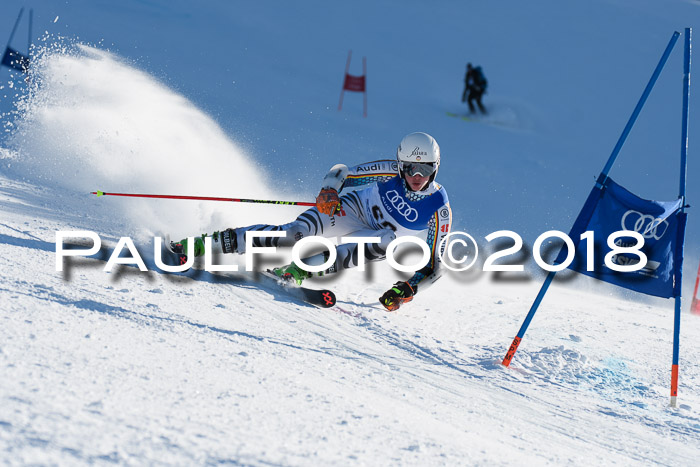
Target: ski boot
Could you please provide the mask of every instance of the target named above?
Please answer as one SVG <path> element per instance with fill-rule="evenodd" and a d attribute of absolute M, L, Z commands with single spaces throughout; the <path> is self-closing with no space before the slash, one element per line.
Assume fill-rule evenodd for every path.
<path fill-rule="evenodd" d="M 302 269 L 294 263 L 292 263 L 289 265 L 273 269 L 273 273 L 280 278 L 286 281 L 290 282 L 294 281 L 296 285 L 301 286 L 302 282 L 306 279 L 313 276 L 313 274 Z"/>
<path fill-rule="evenodd" d="M 234 229 L 228 229 L 223 231 L 211 233 L 212 243 L 212 254 L 231 253 L 237 253 L 237 241 Z M 188 237 L 177 242 L 170 242 L 170 250 L 181 258 L 182 264 L 187 260 L 188 242 Z M 204 240 L 209 234 L 202 234 L 201 236 L 193 238 L 194 242 L 194 257 L 200 257 L 205 255 L 205 245 Z M 182 259 L 184 256 L 184 262 Z"/>
<path fill-rule="evenodd" d="M 171 240 L 170 244 L 170 249 L 173 253 L 177 255 L 180 261 L 180 264 L 184 264 L 187 260 L 188 244 L 188 239 L 186 238 L 176 242 Z M 204 242 L 203 238 L 207 235 L 203 235 L 200 237 L 194 237 L 194 257 L 204 256 Z"/>

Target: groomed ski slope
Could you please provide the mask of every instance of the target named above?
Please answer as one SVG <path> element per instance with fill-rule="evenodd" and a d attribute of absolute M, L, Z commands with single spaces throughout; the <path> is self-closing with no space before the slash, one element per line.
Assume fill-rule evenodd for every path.
<path fill-rule="evenodd" d="M 671 342 L 671 309 L 554 286 L 509 370 L 499 363 L 536 291 L 536 285 L 492 284 L 484 280 L 458 287 L 447 277 L 399 313 L 387 314 L 374 303 L 383 286 L 354 275 L 334 284 L 344 312 L 317 309 L 241 279 L 217 279 L 207 274 L 186 278 L 123 267 L 110 274 L 103 272 L 106 259 L 66 260 L 66 274 L 55 272 L 54 235 L 57 230 L 95 230 L 113 247 L 120 224 L 92 202 L 75 211 L 76 195 L 4 178 L 0 178 L 0 321 L 0 454 L 10 464 L 47 463 L 230 463 L 247 465 L 392 464 L 426 465 L 487 464 L 630 464 L 691 465 L 697 457 L 700 428 L 700 372 L 692 357 L 699 351 L 697 341 L 687 336 L 682 343 L 680 408 L 667 408 Z M 683 336 L 698 335 L 700 321 L 685 315 Z M 391 272 L 374 267 L 375 275 L 385 277 Z M 150 245 L 138 245 L 147 259 Z"/>
<path fill-rule="evenodd" d="M 327 167 L 344 158 L 350 163 L 389 156 L 401 135 L 419 128 L 436 134 L 446 156 L 440 175 L 452 198 L 456 228 L 477 235 L 508 227 L 532 238 L 549 228 L 567 229 L 624 123 L 672 29 L 684 26 L 693 2 L 647 2 L 601 1 L 560 10 L 554 3 L 471 8 L 448 2 L 435 10 L 431 26 L 468 20 L 470 34 L 483 33 L 498 22 L 479 50 L 456 44 L 457 26 L 440 33 L 386 40 L 387 26 L 413 18 L 425 8 L 420 2 L 381 5 L 359 2 L 372 14 L 343 16 L 325 1 L 298 6 L 213 4 L 212 10 L 192 11 L 185 3 L 129 2 L 119 8 L 103 4 L 38 2 L 37 15 L 50 32 L 82 38 L 64 41 L 50 36 L 31 83 L 4 87 L 3 112 L 9 99 L 18 104 L 17 114 L 3 116 L 4 133 L 0 150 L 0 461 L 10 464 L 120 464 L 361 465 L 626 464 L 692 465 L 700 455 L 700 370 L 695 361 L 700 321 L 683 309 L 678 409 L 668 408 L 672 331 L 672 301 L 648 300 L 582 278 L 554 283 L 508 370 L 499 364 L 540 286 L 542 276 L 529 267 L 529 280 L 496 281 L 484 272 L 446 277 L 396 313 L 385 313 L 375 299 L 401 276 L 381 264 L 319 283 L 336 290 L 339 310 L 318 310 L 241 276 L 169 275 L 124 266 L 106 274 L 104 265 L 120 236 L 132 236 L 149 267 L 153 265 L 152 236 L 170 233 L 175 237 L 239 225 L 290 220 L 295 208 L 97 198 L 87 193 L 96 190 L 310 200 Z M 667 97 L 680 97 L 677 74 L 663 77 L 617 172 L 644 196 L 673 199 L 678 167 L 652 165 L 662 149 L 677 155 L 676 122 L 649 118 L 676 109 Z M 369 119 L 359 117 L 359 99 L 346 95 L 345 112 L 337 113 L 327 67 L 342 70 L 354 20 L 368 26 L 358 56 L 376 45 Z M 461 91 L 462 55 L 485 64 L 493 88 L 485 101 L 508 127 L 447 117 Z M 61 229 L 98 232 L 105 247 L 96 258 L 67 260 L 65 273 L 55 271 L 55 233 Z M 608 70 L 609 88 L 583 71 L 601 66 Z M 534 62 L 553 82 L 521 72 Z M 428 73 L 405 74 L 400 66 L 413 60 Z M 691 295 L 695 258 L 686 272 L 685 296 Z M 194 56 L 211 66 L 205 74 L 192 66 Z M 284 33 L 284 45 L 272 39 L 271 31 Z M 610 103 L 605 113 L 596 107 L 599 98 Z M 689 253 L 696 248 L 689 225 Z M 453 77 L 443 70 L 454 60 Z"/>

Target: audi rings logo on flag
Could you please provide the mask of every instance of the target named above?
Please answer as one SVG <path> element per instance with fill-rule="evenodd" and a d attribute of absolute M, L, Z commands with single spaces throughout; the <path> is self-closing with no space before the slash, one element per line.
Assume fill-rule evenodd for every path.
<path fill-rule="evenodd" d="M 648 214 L 643 214 L 637 211 L 629 210 L 622 216 L 621 225 L 623 230 L 638 232 L 645 238 L 659 240 L 665 233 L 669 226 L 668 222 Z"/>
<path fill-rule="evenodd" d="M 418 218 L 418 211 L 407 203 L 396 190 L 391 190 L 386 192 L 386 196 L 388 200 L 391 204 L 398 212 L 402 216 L 409 222 L 415 222 Z"/>

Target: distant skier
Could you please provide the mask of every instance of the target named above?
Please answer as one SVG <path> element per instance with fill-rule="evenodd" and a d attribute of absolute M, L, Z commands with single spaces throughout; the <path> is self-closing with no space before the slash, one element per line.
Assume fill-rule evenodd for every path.
<path fill-rule="evenodd" d="M 398 236 L 417 235 L 427 230 L 427 243 L 431 251 L 430 262 L 407 281 L 398 281 L 378 299 L 390 311 L 394 311 L 438 278 L 440 261 L 437 249 L 450 230 L 451 211 L 445 189 L 434 181 L 440 164 L 440 149 L 435 139 L 426 133 L 416 132 L 405 136 L 398 147 L 396 160 L 381 160 L 362 164 L 349 168 L 342 164 L 334 165 L 324 179 L 322 188 L 316 200 L 316 206 L 304 212 L 290 223 L 282 225 L 256 225 L 225 230 L 212 233 L 212 253 L 229 253 L 244 254 L 246 246 L 245 233 L 251 231 L 284 231 L 287 236 L 255 238 L 252 246 L 290 247 L 302 238 L 310 236 L 337 237 L 345 236 L 382 238 L 379 243 L 363 245 L 365 261 L 385 260 L 386 248 Z M 312 274 L 293 263 L 274 270 L 277 275 L 300 285 L 303 280 L 314 275 L 323 275 L 358 265 L 358 243 L 347 243 L 336 246 L 337 258 L 334 264 L 324 272 Z M 320 265 L 326 262 L 328 253 L 321 253 L 303 260 L 307 265 Z M 204 255 L 204 238 L 207 234 L 194 238 L 195 257 Z M 187 239 L 171 243 L 171 249 L 180 254 L 187 253 Z M 348 189 L 363 187 L 354 191 Z M 338 194 L 345 190 L 343 197 Z"/>
<path fill-rule="evenodd" d="M 487 112 L 481 100 L 487 89 L 488 83 L 480 66 L 472 67 L 472 63 L 467 63 L 467 69 L 464 80 L 465 82 L 465 86 L 462 98 L 462 102 L 468 102 L 470 113 L 474 113 L 475 109 L 473 101 L 475 101 L 482 113 L 486 114 Z"/>

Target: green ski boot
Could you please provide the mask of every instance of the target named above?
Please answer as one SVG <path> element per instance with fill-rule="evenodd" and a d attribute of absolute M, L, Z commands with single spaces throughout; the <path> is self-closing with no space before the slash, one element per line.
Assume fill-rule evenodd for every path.
<path fill-rule="evenodd" d="M 237 244 L 237 238 L 235 229 L 227 229 L 221 232 L 217 231 L 211 234 L 212 248 L 212 254 L 229 253 L 238 253 Z M 174 253 L 181 257 L 186 257 L 188 244 L 188 239 L 186 238 L 177 242 L 170 242 L 170 250 Z M 194 243 L 193 248 L 195 257 L 200 257 L 205 255 L 205 243 L 204 239 L 210 235 L 205 233 L 198 237 L 193 237 Z"/>
<path fill-rule="evenodd" d="M 273 272 L 279 277 L 287 281 L 294 281 L 297 285 L 301 286 L 303 280 L 312 277 L 312 273 L 305 271 L 299 267 L 295 263 L 291 263 L 290 265 L 277 268 L 273 269 Z"/>
<path fill-rule="evenodd" d="M 171 250 L 175 253 L 186 257 L 188 250 L 188 239 L 186 238 L 177 242 L 171 242 Z M 200 237 L 194 237 L 194 256 L 197 257 L 203 256 L 205 251 L 204 242 L 205 233 Z"/>

